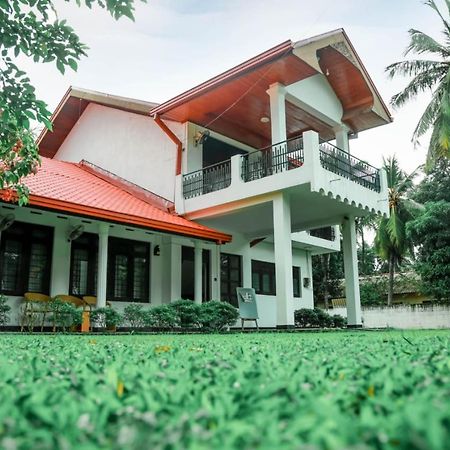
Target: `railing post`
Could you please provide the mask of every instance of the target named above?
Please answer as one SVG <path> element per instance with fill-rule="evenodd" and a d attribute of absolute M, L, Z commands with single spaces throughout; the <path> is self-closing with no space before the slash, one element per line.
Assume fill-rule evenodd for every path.
<path fill-rule="evenodd" d="M 231 185 L 233 186 L 237 184 L 243 183 L 241 176 L 242 155 L 238 154 L 237 155 L 233 155 L 231 158 Z"/>

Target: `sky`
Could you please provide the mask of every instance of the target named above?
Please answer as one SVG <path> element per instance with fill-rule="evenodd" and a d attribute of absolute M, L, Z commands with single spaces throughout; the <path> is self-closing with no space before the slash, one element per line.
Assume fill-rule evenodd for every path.
<path fill-rule="evenodd" d="M 408 29 L 415 28 L 440 39 L 441 23 L 436 14 L 420 0 L 260 0 L 148 0 L 147 4 L 137 3 L 135 23 L 125 18 L 115 22 L 105 11 L 98 9 L 77 8 L 75 1 L 69 4 L 62 0 L 55 0 L 59 19 L 65 18 L 89 47 L 88 56 L 80 62 L 78 72 L 68 71 L 63 77 L 52 64 L 37 64 L 22 58 L 19 63 L 27 70 L 40 98 L 48 103 L 50 110 L 54 109 L 70 85 L 155 102 L 162 102 L 288 39 L 295 41 L 338 28 L 344 28 L 386 103 L 407 84 L 407 79 L 389 80 L 384 69 L 389 64 L 403 59 L 403 53 L 408 43 Z M 351 141 L 351 153 L 377 166 L 381 165 L 383 156 L 397 155 L 404 170 L 410 172 L 425 161 L 427 139 L 416 149 L 411 142 L 411 134 L 430 96 L 424 93 L 418 100 L 399 110 L 391 109 L 395 123 L 360 133 L 358 139 Z"/>

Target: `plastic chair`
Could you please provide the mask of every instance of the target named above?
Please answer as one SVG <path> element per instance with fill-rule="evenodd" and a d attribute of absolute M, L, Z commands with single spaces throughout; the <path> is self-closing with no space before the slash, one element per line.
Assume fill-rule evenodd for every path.
<path fill-rule="evenodd" d="M 254 321 L 256 325 L 257 330 L 259 331 L 258 319 L 259 319 L 258 311 L 257 307 L 255 290 L 252 288 L 236 288 L 237 295 L 238 299 L 239 310 L 241 321 L 241 327 L 244 331 L 244 325 L 245 321 Z"/>
<path fill-rule="evenodd" d="M 30 332 L 33 330 L 35 323 L 35 318 L 40 315 L 42 315 L 41 327 L 41 331 L 43 331 L 45 320 L 47 314 L 50 310 L 48 305 L 51 300 L 49 296 L 44 294 L 28 292 L 24 294 L 24 300 L 22 304 L 21 325 L 21 333 L 26 326 Z"/>

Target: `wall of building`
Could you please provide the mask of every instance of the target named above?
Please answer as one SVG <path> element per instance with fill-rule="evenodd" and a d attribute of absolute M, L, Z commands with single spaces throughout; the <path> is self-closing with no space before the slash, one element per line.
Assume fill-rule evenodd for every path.
<path fill-rule="evenodd" d="M 73 162 L 78 162 L 84 159 L 161 196 L 172 201 L 174 200 L 176 153 L 176 146 L 150 117 L 127 112 L 91 103 L 86 109 L 61 146 L 55 156 L 56 159 Z M 185 127 L 181 124 L 174 122 L 166 122 L 170 129 L 183 141 Z"/>
<path fill-rule="evenodd" d="M 410 329 L 429 329 L 450 328 L 450 306 L 442 305 L 399 305 L 388 308 L 388 307 L 362 308 L 363 328 L 387 328 Z M 327 311 L 331 314 L 338 314 L 346 317 L 347 312 L 345 308 L 334 308 Z"/>

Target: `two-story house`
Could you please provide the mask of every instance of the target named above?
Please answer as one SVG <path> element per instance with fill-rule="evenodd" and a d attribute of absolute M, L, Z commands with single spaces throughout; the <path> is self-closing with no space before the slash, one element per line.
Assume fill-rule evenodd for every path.
<path fill-rule="evenodd" d="M 349 326 L 361 326 L 356 245 L 355 218 L 371 213 L 388 214 L 386 174 L 350 154 L 349 139 L 362 131 L 392 122 L 388 111 L 343 29 L 298 42 L 285 42 L 160 105 L 71 87 L 53 114 L 54 132 L 44 131 L 38 140 L 42 162 L 39 172 L 25 179 L 31 191 L 29 206 L 20 208 L 12 203 L 1 202 L 0 213 L 10 225 L 1 232 L 0 259 L 1 290 L 17 308 L 24 293 L 30 291 L 50 294 L 95 295 L 99 307 L 109 301 L 117 308 L 133 301 L 156 305 L 187 297 L 197 302 L 218 299 L 237 305 L 236 286 L 255 287 L 262 327 L 292 327 L 295 308 L 313 307 L 311 255 L 340 250 L 340 225 L 342 229 Z"/>

